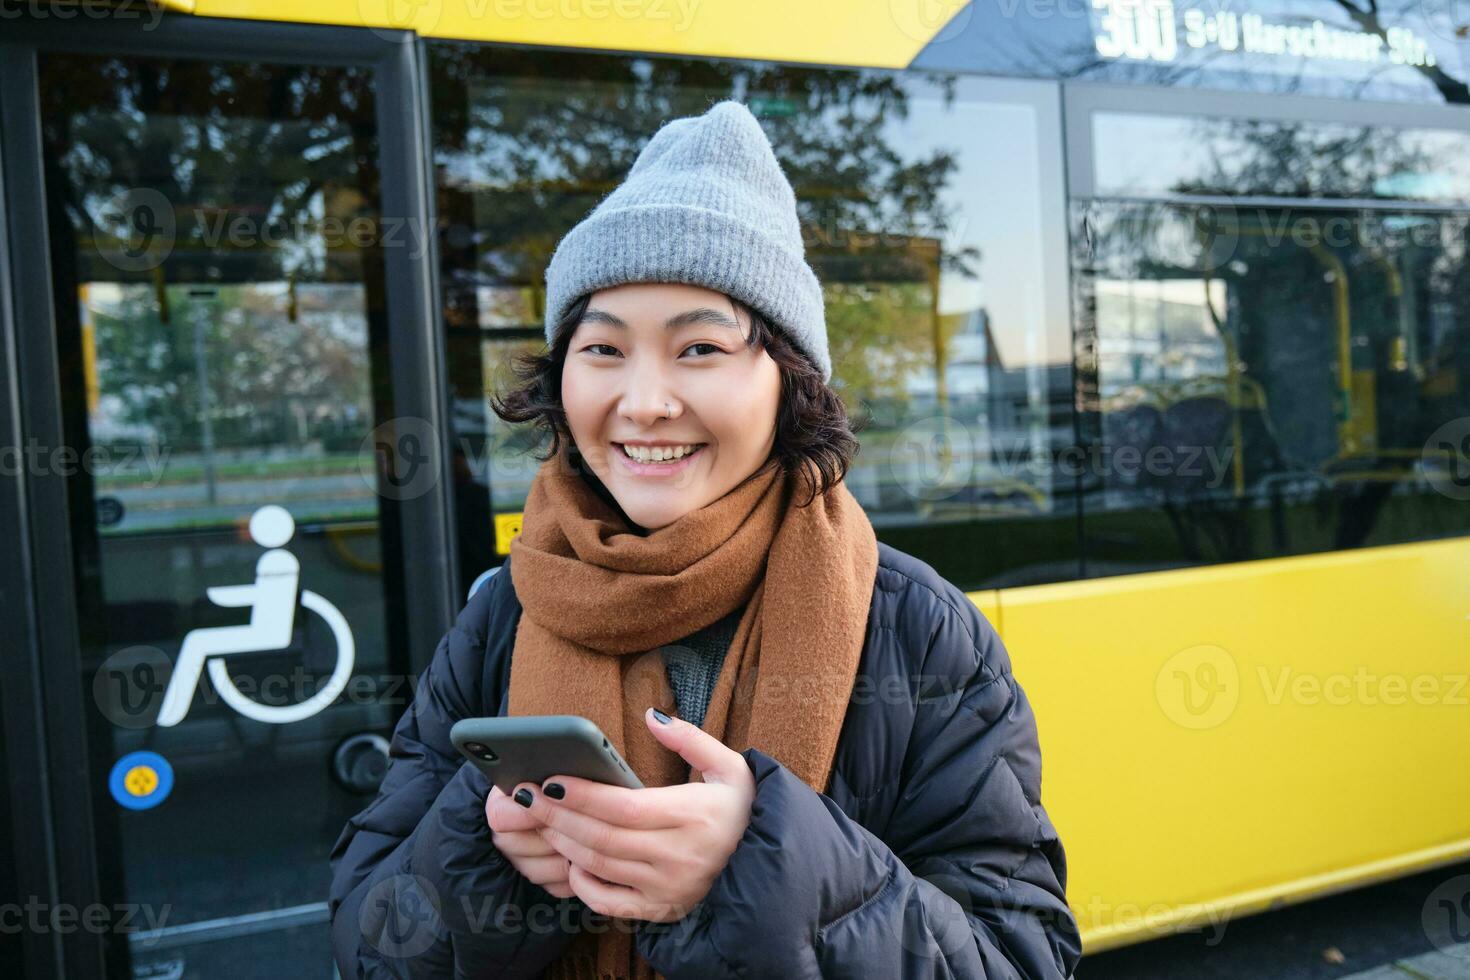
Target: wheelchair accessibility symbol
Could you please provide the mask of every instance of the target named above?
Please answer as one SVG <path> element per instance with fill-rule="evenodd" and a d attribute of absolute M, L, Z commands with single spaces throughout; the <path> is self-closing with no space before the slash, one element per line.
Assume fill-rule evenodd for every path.
<path fill-rule="evenodd" d="M 205 589 L 210 602 L 223 607 L 250 607 L 251 617 L 248 625 L 197 629 L 186 635 L 165 692 L 156 724 L 163 727 L 175 726 L 185 717 L 194 697 L 202 670 L 207 661 L 211 683 L 225 703 L 245 717 L 266 723 L 287 724 L 313 716 L 335 700 L 349 681 L 355 658 L 354 638 L 346 620 L 334 604 L 307 589 L 300 592 L 300 606 L 320 616 L 331 630 L 338 654 L 331 676 L 315 694 L 301 703 L 279 706 L 265 705 L 241 693 L 229 675 L 226 658 L 232 654 L 277 650 L 289 645 L 294 623 L 300 568 L 297 558 L 282 547 L 293 537 L 296 524 L 288 511 L 277 505 L 259 507 L 248 523 L 252 540 L 269 550 L 257 562 L 255 583 Z"/>

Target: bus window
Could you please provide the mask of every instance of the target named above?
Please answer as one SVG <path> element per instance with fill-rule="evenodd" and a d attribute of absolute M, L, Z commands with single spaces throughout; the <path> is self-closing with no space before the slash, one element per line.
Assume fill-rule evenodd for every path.
<path fill-rule="evenodd" d="M 1073 204 L 1074 260 L 1079 288 L 1080 376 L 1086 458 L 1085 545 L 1088 575 L 1389 544 L 1467 533 L 1461 439 L 1470 434 L 1470 349 L 1462 326 L 1469 311 L 1470 176 L 1462 167 L 1464 133 L 1236 120 L 1143 120 L 1098 113 L 1094 149 L 1098 198 Z M 1151 160 L 1171 159 L 1169 173 L 1143 162 L 1136 146 L 1146 139 Z M 1190 203 L 1189 195 L 1238 195 Z"/>
<path fill-rule="evenodd" d="M 921 556 L 966 589 L 1070 578 L 1077 575 L 1074 480 L 1057 477 L 1056 456 L 1072 440 L 1070 357 L 1058 92 L 1051 84 L 825 69 L 482 49 L 451 43 L 430 43 L 438 203 L 449 372 L 456 400 L 456 472 L 464 585 L 500 559 L 535 470 L 531 433 L 506 426 L 487 408 L 487 393 L 509 381 L 508 364 L 517 352 L 541 347 L 545 266 L 558 240 L 621 180 L 643 144 L 667 119 L 700 113 L 721 98 L 741 98 L 760 119 L 796 191 L 809 259 L 824 287 L 836 386 L 859 421 L 862 450 L 847 480 L 882 540 Z"/>
<path fill-rule="evenodd" d="M 1167 197 L 1181 194 L 1401 201 L 1470 205 L 1470 133 L 1450 129 L 1396 128 L 1317 121 L 1204 118 L 1158 114 L 1098 112 L 1092 116 L 1096 193 L 1102 197 Z"/>

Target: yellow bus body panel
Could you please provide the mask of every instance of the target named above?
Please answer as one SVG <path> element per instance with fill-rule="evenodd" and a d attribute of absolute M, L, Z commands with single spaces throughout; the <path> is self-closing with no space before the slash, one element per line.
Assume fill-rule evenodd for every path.
<path fill-rule="evenodd" d="M 1470 538 L 1000 590 L 1000 627 L 1017 675 L 1036 710 L 1044 758 L 1044 800 L 1068 852 L 1069 898 L 1091 952 L 1189 927 L 1210 928 L 1236 916 L 1457 860 L 1470 853 Z M 976 593 L 983 610 L 996 593 Z"/>
<path fill-rule="evenodd" d="M 281 0 L 178 0 L 168 5 L 202 16 L 332 24 L 410 30 L 425 36 L 492 42 L 578 47 L 608 50 L 785 61 L 902 69 L 964 6 L 962 0 L 314 0 L 310 3 Z"/>

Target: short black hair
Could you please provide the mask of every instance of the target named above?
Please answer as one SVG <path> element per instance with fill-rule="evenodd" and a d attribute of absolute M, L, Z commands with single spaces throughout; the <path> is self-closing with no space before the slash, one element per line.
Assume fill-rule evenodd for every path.
<path fill-rule="evenodd" d="M 752 326 L 745 341 L 748 347 L 762 347 L 781 369 L 782 389 L 772 455 L 787 473 L 798 472 L 810 493 L 799 506 L 805 506 L 843 479 L 860 447 L 844 401 L 826 382 L 809 357 L 793 344 L 788 335 L 754 308 L 730 297 L 737 311 L 747 314 Z M 589 293 L 578 298 L 557 323 L 550 348 L 520 355 L 511 366 L 518 383 L 502 396 L 493 394 L 489 404 L 498 417 L 510 423 L 534 422 L 550 440 L 550 448 L 535 457 L 544 461 L 556 455 L 565 439 L 572 454 L 576 452 L 560 397 L 562 372 L 572 336 L 583 317 L 592 297 Z"/>

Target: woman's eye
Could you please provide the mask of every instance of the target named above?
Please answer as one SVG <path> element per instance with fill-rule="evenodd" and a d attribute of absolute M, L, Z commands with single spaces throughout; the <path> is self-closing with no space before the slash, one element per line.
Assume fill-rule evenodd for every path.
<path fill-rule="evenodd" d="M 596 349 L 601 348 L 602 350 L 613 354 L 617 354 L 617 349 L 611 345 L 605 344 L 591 344 L 583 350 L 599 353 L 603 352 Z"/>
<path fill-rule="evenodd" d="M 686 349 L 686 353 L 694 350 L 697 348 L 709 348 L 711 353 L 718 352 L 722 352 L 722 350 L 719 346 L 712 343 L 696 343 Z M 700 357 L 704 355 L 696 355 Z"/>

